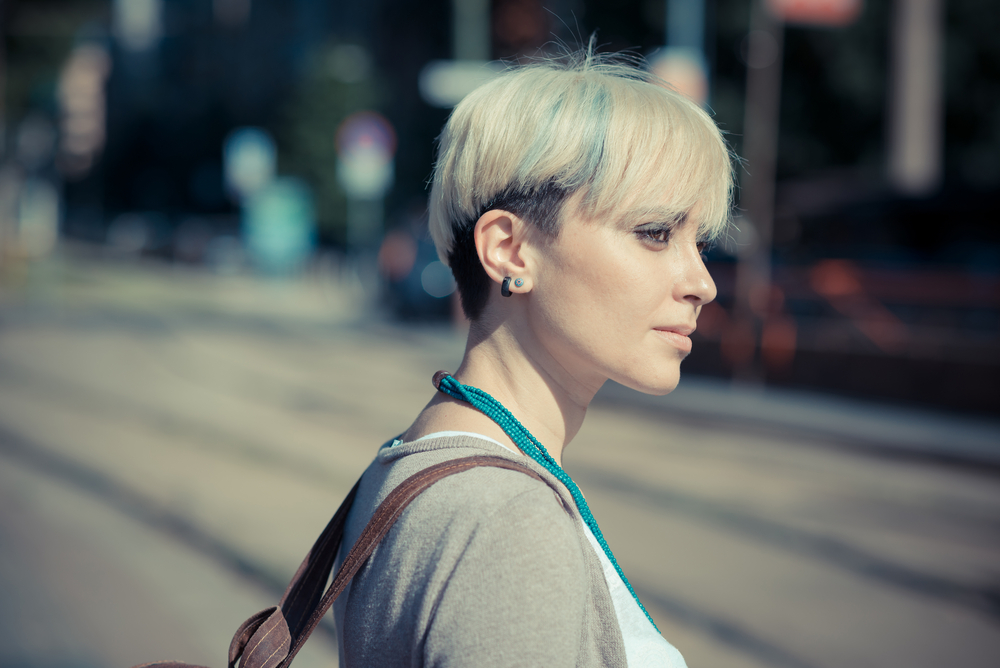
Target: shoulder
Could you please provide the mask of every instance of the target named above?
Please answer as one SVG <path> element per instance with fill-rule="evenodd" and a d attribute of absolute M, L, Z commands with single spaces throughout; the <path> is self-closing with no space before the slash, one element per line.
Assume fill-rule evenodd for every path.
<path fill-rule="evenodd" d="M 481 520 L 496 519 L 496 514 L 502 516 L 515 507 L 526 510 L 539 517 L 544 516 L 550 519 L 572 521 L 574 509 L 568 505 L 558 491 L 561 485 L 533 476 L 522 471 L 490 466 L 479 466 L 447 476 L 435 483 L 417 498 L 413 503 L 438 512 L 460 515 L 474 515 Z"/>
<path fill-rule="evenodd" d="M 402 566 L 397 573 L 409 575 L 408 587 L 423 590 L 424 595 L 414 612 L 423 630 L 423 665 L 518 665 L 535 662 L 541 665 L 576 665 L 583 629 L 589 616 L 592 580 L 588 568 L 588 548 L 575 517 L 549 485 L 515 470 L 476 468 L 443 479 L 425 492 L 400 519 L 400 530 L 386 555 L 387 561 Z"/>
<path fill-rule="evenodd" d="M 410 476 L 436 465 L 469 457 L 486 455 L 526 469 L 531 473 L 492 466 L 479 466 L 452 474 L 438 481 L 420 495 L 413 503 L 425 505 L 438 504 L 458 504 L 458 510 L 484 512 L 508 502 L 521 494 L 535 492 L 552 499 L 555 503 L 546 505 L 551 509 L 561 509 L 571 515 L 576 511 L 567 489 L 546 470 L 532 460 L 491 441 L 468 436 L 445 436 L 438 438 L 383 447 L 362 480 L 362 494 L 372 506 L 377 505 L 395 488 Z"/>
<path fill-rule="evenodd" d="M 533 461 L 490 441 L 464 436 L 451 436 L 383 447 L 363 477 L 355 503 L 348 520 L 345 542 L 352 542 L 384 499 L 409 477 L 433 466 L 471 456 L 489 455 L 523 466 L 535 474 L 490 466 L 479 466 L 452 474 L 437 481 L 415 498 L 403 512 L 376 552 L 407 552 L 408 557 L 437 544 L 439 550 L 452 543 L 463 544 L 473 536 L 484 538 L 494 535 L 516 536 L 524 546 L 539 545 L 554 550 L 581 545 L 586 539 L 580 527 L 576 509 L 568 490 L 547 471 Z"/>
<path fill-rule="evenodd" d="M 599 656 L 601 645 L 591 627 L 602 628 L 610 602 L 599 564 L 588 542 L 568 491 L 542 468 L 511 453 L 509 459 L 522 462 L 545 479 L 545 483 L 519 471 L 481 466 L 451 475 L 433 484 L 408 506 L 351 585 L 343 614 L 347 656 L 358 659 L 349 665 L 372 665 L 365 660 L 386 652 L 415 665 L 581 665 L 581 656 Z M 360 529 L 384 495 L 414 473 L 442 461 L 477 454 L 501 454 L 500 449 L 453 441 L 450 446 L 383 452 L 363 479 L 358 516 L 348 520 Z"/>
<path fill-rule="evenodd" d="M 557 491 L 556 483 L 540 480 L 521 471 L 485 466 L 480 466 L 451 475 L 436 482 L 413 501 L 400 517 L 392 532 L 394 549 L 408 549 L 426 543 L 434 543 L 438 552 L 447 550 L 450 545 L 463 549 L 462 559 L 498 560 L 509 558 L 499 546 L 516 545 L 521 552 L 533 554 L 535 558 L 543 559 L 549 557 L 566 559 L 567 553 L 579 552 L 583 541 L 574 510 Z M 498 549 L 479 553 L 466 549 L 469 544 L 498 544 Z M 480 567 L 488 567 L 489 563 L 479 563 Z"/>

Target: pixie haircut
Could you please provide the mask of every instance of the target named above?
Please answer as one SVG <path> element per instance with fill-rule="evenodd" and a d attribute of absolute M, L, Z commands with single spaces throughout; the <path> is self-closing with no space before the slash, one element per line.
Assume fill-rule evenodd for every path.
<path fill-rule="evenodd" d="M 488 210 L 499 209 L 514 214 L 548 235 L 557 236 L 564 202 L 579 192 L 578 212 L 589 219 L 613 220 L 626 206 L 630 214 L 643 215 L 643 205 L 660 217 L 665 194 L 677 216 L 697 210 L 700 238 L 709 242 L 726 230 L 730 217 L 733 178 L 730 153 L 716 125 L 704 110 L 634 63 L 619 58 L 596 55 L 589 50 L 510 69 L 470 93 L 454 109 L 440 137 L 429 207 L 429 228 L 440 258 L 452 268 L 466 317 L 476 321 L 486 305 L 492 283 L 479 261 L 474 240 L 474 224 Z"/>

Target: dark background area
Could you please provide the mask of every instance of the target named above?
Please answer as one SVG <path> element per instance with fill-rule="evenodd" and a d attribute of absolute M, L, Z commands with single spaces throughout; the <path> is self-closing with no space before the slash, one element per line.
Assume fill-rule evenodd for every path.
<path fill-rule="evenodd" d="M 334 129 L 355 110 L 375 109 L 390 121 L 396 130 L 395 182 L 384 203 L 386 228 L 414 235 L 422 263 L 434 260 L 420 226 L 436 136 L 449 112 L 422 101 L 418 76 L 427 62 L 451 57 L 452 4 L 441 0 L 417 3 L 394 0 L 350 4 L 317 0 L 252 0 L 245 21 L 221 22 L 212 0 L 173 0 L 163 3 L 162 36 L 154 50 L 126 53 L 112 33 L 112 3 L 93 0 L 6 0 L 0 4 L 4 77 L 5 165 L 45 176 L 59 187 L 62 237 L 104 245 L 113 222 L 124 214 L 145 211 L 155 230 L 140 252 L 163 261 L 197 266 L 206 263 L 211 238 L 240 235 L 240 212 L 224 185 L 221 146 L 234 127 L 262 126 L 277 139 L 279 173 L 304 178 L 314 193 L 320 251 L 345 254 L 347 202 L 335 174 Z M 949 0 L 944 3 L 943 181 L 935 191 L 916 196 L 896 192 L 885 177 L 891 3 L 868 1 L 856 22 L 840 28 L 786 27 L 773 244 L 774 290 L 763 310 L 795 326 L 790 349 L 757 344 L 751 380 L 962 411 L 995 414 L 1000 408 L 1000 230 L 996 205 L 1000 182 L 1000 14 L 990 0 Z M 602 50 L 654 55 L 665 40 L 665 4 L 651 1 L 496 0 L 490 5 L 491 57 L 513 59 L 578 44 L 594 32 Z M 18 166 L 17 137 L 26 120 L 42 118 L 59 128 L 59 78 L 73 48 L 90 41 L 103 47 L 111 58 L 106 84 L 106 136 L 90 167 L 77 171 L 60 162 L 59 152 L 46 164 Z M 715 0 L 707 3 L 707 52 L 711 80 L 709 106 L 739 156 L 742 152 L 749 1 Z M 720 376 L 741 376 L 726 332 L 734 307 L 735 256 L 733 246 L 721 242 L 708 257 L 721 291 L 716 307 L 706 312 L 687 371 Z M 418 319 L 449 318 L 453 311 L 448 298 L 411 300 L 399 281 L 384 280 L 382 301 L 390 315 Z M 868 321 L 888 322 L 900 341 L 888 343 L 866 330 Z"/>

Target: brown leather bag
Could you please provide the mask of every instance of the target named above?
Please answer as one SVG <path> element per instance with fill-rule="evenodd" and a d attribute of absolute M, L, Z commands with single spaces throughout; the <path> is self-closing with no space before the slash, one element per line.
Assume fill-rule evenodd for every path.
<path fill-rule="evenodd" d="M 393 490 L 377 509 L 324 593 L 323 589 L 330 576 L 342 539 L 346 518 L 355 498 L 360 482 L 356 483 L 319 537 L 293 577 L 278 605 L 262 610 L 245 621 L 235 633 L 229 649 L 229 668 L 235 668 L 238 660 L 240 668 L 286 668 L 351 579 L 358 571 L 410 502 L 431 485 L 444 477 L 479 466 L 488 466 L 520 471 L 545 483 L 539 475 L 521 464 L 499 457 L 483 455 L 446 461 L 414 474 Z M 205 668 L 177 661 L 163 661 L 139 665 L 133 668 Z"/>

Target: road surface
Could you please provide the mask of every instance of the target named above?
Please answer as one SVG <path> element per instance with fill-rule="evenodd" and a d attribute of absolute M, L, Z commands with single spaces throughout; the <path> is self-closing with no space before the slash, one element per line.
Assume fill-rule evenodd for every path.
<path fill-rule="evenodd" d="M 382 442 L 400 432 L 432 395 L 432 372 L 456 367 L 462 352 L 461 336 L 441 327 L 407 328 L 386 323 L 361 308 L 360 287 L 327 271 L 297 282 L 275 283 L 65 253 L 38 265 L 6 268 L 0 287 L 0 666 L 29 668 L 121 666 L 168 657 L 222 667 L 231 634 L 246 616 L 273 603 L 309 545 Z M 762 430 L 753 424 L 612 403 L 594 404 L 583 429 L 564 456 L 567 470 L 578 480 L 624 570 L 666 637 L 680 649 L 692 668 L 994 667 L 1000 653 L 1000 478 L 995 467 L 948 463 L 814 437 L 796 428 Z M 312 639 L 296 666 L 334 666 L 337 654 L 331 630 Z"/>

